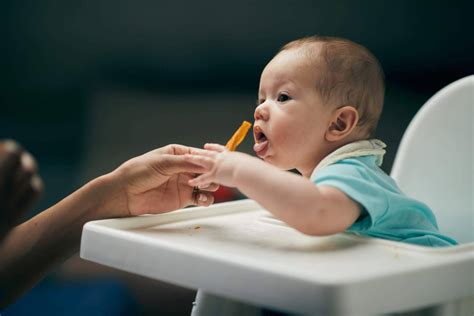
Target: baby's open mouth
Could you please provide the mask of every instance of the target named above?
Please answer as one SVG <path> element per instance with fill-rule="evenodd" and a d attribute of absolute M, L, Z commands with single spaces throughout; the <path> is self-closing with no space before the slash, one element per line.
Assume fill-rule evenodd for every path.
<path fill-rule="evenodd" d="M 257 132 L 255 137 L 256 139 L 256 143 L 260 143 L 266 141 L 267 139 L 264 133 L 262 132 Z"/>
<path fill-rule="evenodd" d="M 260 126 L 256 125 L 255 127 L 254 125 L 254 135 L 255 143 L 261 143 L 267 140 L 267 138 L 265 134 L 263 132 Z"/>
<path fill-rule="evenodd" d="M 255 126 L 254 131 L 255 144 L 254 144 L 253 148 L 257 155 L 260 156 L 264 155 L 268 144 L 268 139 L 259 126 Z"/>

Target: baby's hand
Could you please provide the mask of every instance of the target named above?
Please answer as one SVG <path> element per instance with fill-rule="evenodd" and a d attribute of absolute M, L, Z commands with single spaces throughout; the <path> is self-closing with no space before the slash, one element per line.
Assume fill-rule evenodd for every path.
<path fill-rule="evenodd" d="M 231 152 L 224 146 L 217 144 L 207 144 L 203 147 L 207 150 L 193 149 L 190 154 L 186 155 L 186 159 L 191 162 L 211 170 L 208 172 L 188 181 L 189 185 L 193 186 L 197 186 L 200 188 L 205 188 L 213 183 L 215 183 L 230 187 L 235 187 L 235 181 L 234 176 L 236 168 L 240 166 L 248 155 L 237 152 Z"/>

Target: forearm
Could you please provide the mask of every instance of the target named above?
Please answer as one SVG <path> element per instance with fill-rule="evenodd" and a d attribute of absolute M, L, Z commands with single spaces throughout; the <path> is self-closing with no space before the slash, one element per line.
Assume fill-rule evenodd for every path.
<path fill-rule="evenodd" d="M 250 198 L 255 200 L 261 205 L 289 225 L 305 233 L 311 233 L 318 230 L 318 226 L 323 225 L 322 211 L 324 204 L 320 191 L 317 186 L 301 176 L 288 172 L 280 170 L 275 167 L 263 162 L 256 160 L 251 163 L 243 165 L 236 168 L 234 176 L 236 186 L 241 192 Z"/>
<path fill-rule="evenodd" d="M 63 261 L 76 252 L 79 247 L 82 228 L 85 223 L 91 220 L 117 216 L 121 214 L 107 213 L 104 197 L 110 199 L 116 198 L 111 191 L 111 187 L 108 182 L 110 176 L 104 176 L 90 182 L 58 203 L 22 224 L 12 229 L 0 245 L 0 308 L 6 305 L 37 282 L 51 267 Z"/>

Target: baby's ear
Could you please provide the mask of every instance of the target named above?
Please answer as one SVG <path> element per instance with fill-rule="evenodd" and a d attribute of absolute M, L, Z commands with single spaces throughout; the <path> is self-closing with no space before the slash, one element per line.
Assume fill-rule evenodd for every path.
<path fill-rule="evenodd" d="M 328 128 L 325 135 L 327 141 L 337 141 L 341 140 L 350 135 L 353 130 L 356 126 L 359 120 L 359 116 L 358 112 L 356 108 L 352 106 L 344 106 L 337 109 L 333 114 Z"/>

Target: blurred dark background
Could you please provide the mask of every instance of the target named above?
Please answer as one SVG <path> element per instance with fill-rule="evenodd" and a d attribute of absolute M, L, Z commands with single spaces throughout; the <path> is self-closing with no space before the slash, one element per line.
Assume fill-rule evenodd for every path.
<path fill-rule="evenodd" d="M 0 138 L 13 138 L 22 143 L 37 158 L 47 190 L 36 212 L 48 207 L 91 178 L 112 170 L 125 159 L 171 142 L 199 146 L 208 141 L 224 143 L 243 119 L 252 120 L 260 72 L 281 46 L 292 39 L 314 34 L 345 37 L 366 46 L 379 58 L 386 75 L 386 103 L 377 135 L 389 145 L 383 168 L 389 173 L 402 134 L 413 116 L 428 98 L 449 83 L 474 72 L 472 14 L 474 7 L 471 1 L 246 1 L 126 1 L 122 0 L 70 1 L 59 0 L 25 1 L 0 2 Z M 135 313 L 177 315 L 189 313 L 194 292 L 103 268 L 74 258 L 14 306 L 17 310 L 35 303 L 50 314 L 62 309 L 48 299 L 48 291 L 68 284 L 71 297 L 83 297 L 83 301 L 66 299 L 69 314 L 85 305 L 114 306 L 120 311 L 131 310 Z M 250 153 L 252 143 L 249 137 L 240 150 Z"/>

